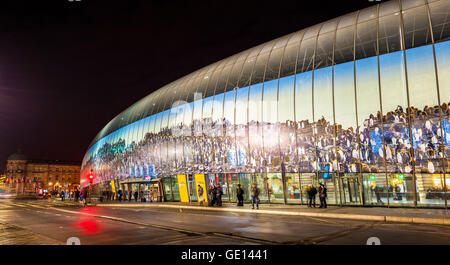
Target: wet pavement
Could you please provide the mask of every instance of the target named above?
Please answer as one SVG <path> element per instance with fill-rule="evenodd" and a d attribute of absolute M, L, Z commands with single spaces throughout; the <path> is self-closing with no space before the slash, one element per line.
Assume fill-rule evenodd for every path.
<path fill-rule="evenodd" d="M 77 205 L 37 201 L 0 200 L 0 244 L 66 244 L 67 238 L 76 237 L 80 239 L 81 244 L 111 244 L 115 245 L 138 244 L 148 245 L 161 244 L 195 245 L 200 244 L 236 245 L 243 244 L 326 244 L 349 245 L 365 245 L 369 237 L 378 237 L 383 245 L 394 244 L 441 244 L 446 245 L 450 244 L 450 227 L 443 225 L 409 224 L 369 221 L 348 220 L 299 216 L 279 216 L 248 213 L 222 212 L 210 212 L 195 210 L 128 207 L 99 207 L 95 206 L 81 207 Z"/>

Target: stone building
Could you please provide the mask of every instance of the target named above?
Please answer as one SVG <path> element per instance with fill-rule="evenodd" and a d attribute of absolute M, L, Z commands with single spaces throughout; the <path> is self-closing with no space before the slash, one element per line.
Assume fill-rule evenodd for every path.
<path fill-rule="evenodd" d="M 63 190 L 68 191 L 72 191 L 79 188 L 80 172 L 80 163 L 72 161 L 47 160 L 29 159 L 19 151 L 16 153 L 9 156 L 7 160 L 6 169 L 6 179 L 5 183 L 10 187 L 15 188 L 17 193 L 33 193 L 40 189 L 51 191 L 55 190 L 59 191 Z"/>

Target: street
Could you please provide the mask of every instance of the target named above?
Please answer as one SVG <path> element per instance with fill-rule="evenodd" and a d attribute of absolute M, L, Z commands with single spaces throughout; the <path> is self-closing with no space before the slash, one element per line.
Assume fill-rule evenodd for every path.
<path fill-rule="evenodd" d="M 417 244 L 433 245 L 438 244 L 449 245 L 450 227 L 443 225 L 409 224 L 290 216 L 271 216 L 260 214 L 225 212 L 208 212 L 196 210 L 190 210 L 124 207 L 98 207 L 58 206 L 45 201 L 16 201 L 5 199 L 0 201 L 0 244 L 66 244 L 67 238 L 78 237 L 82 245 L 153 245 L 157 244 L 168 245 L 212 245 L 216 244 L 227 245 L 254 244 L 314 244 L 337 245 L 365 245 L 369 237 L 378 237 L 382 245 Z"/>

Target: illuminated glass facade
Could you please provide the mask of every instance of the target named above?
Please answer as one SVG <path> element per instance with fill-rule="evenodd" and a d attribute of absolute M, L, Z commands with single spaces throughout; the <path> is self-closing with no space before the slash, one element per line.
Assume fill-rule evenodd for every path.
<path fill-rule="evenodd" d="M 159 178 L 163 179 L 166 200 L 179 200 L 179 177 L 185 177 L 191 201 L 195 201 L 195 174 L 202 174 L 208 183 L 217 183 L 225 188 L 225 201 L 235 201 L 235 185 L 240 182 L 246 190 L 253 181 L 262 189 L 261 201 L 272 203 L 306 203 L 305 188 L 311 184 L 324 183 L 328 189 L 328 203 L 340 205 L 390 205 L 428 207 L 446 207 L 449 187 L 450 127 L 450 1 L 398 0 L 386 2 L 340 17 L 260 45 L 203 68 L 163 87 L 139 101 L 110 121 L 94 139 L 82 161 L 81 186 L 87 186 L 86 177 L 92 168 L 96 175 L 95 182 L 101 187 L 107 188 L 123 181 Z"/>

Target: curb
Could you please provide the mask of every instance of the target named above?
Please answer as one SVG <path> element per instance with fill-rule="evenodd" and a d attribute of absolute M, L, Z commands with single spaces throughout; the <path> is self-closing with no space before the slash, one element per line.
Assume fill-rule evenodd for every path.
<path fill-rule="evenodd" d="M 135 204 L 91 204 L 93 205 L 103 207 L 145 207 L 166 208 L 181 209 L 202 210 L 207 211 L 230 212 L 255 213 L 258 214 L 284 215 L 297 216 L 316 217 L 340 219 L 357 220 L 373 221 L 392 222 L 403 223 L 426 224 L 446 225 L 450 225 L 450 219 L 442 218 L 418 217 L 389 216 L 356 214 L 334 213 L 317 213 L 293 211 L 261 210 L 231 208 L 217 208 L 197 206 L 182 205 L 142 204 L 137 205 Z"/>

